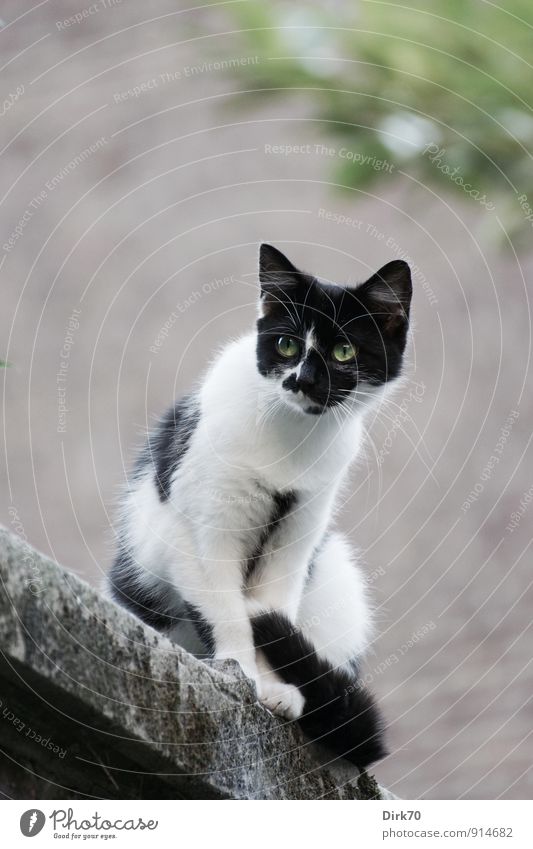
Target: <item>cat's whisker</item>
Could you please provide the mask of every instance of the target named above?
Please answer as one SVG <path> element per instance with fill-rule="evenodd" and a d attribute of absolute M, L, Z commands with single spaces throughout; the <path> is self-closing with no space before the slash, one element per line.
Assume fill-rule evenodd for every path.
<path fill-rule="evenodd" d="M 372 448 L 375 458 L 378 471 L 378 490 L 376 504 L 376 521 L 379 515 L 379 507 L 381 499 L 383 486 L 383 475 L 379 455 L 373 440 L 367 428 L 362 424 L 363 431 L 366 439 Z"/>
<path fill-rule="evenodd" d="M 417 443 L 414 443 L 410 436 L 404 428 L 398 427 L 406 437 L 433 478 L 437 482 L 428 466 L 426 461 L 422 458 L 417 449 L 418 444 L 422 445 L 428 456 L 430 462 L 434 467 L 435 461 L 425 443 L 424 438 L 411 415 L 399 404 L 391 398 L 384 398 L 382 397 L 379 402 L 379 406 L 375 407 L 376 420 L 379 420 L 380 413 L 393 424 L 398 417 L 393 415 L 389 417 L 384 411 L 384 407 L 391 406 L 397 408 L 400 412 L 412 425 L 418 438 Z M 375 396 L 371 393 L 367 393 L 357 390 L 356 393 L 375 399 Z"/>
<path fill-rule="evenodd" d="M 262 436 L 268 422 L 272 420 L 280 409 L 284 406 L 282 401 L 279 397 L 275 397 L 269 400 L 268 405 L 265 410 L 256 422 L 256 426 L 258 430 L 259 435 Z"/>
<path fill-rule="evenodd" d="M 437 486 L 440 486 L 439 482 L 434 474 L 432 469 L 419 451 L 418 444 L 422 445 L 427 453 L 433 467 L 435 463 L 425 443 L 423 438 L 411 417 L 407 416 L 413 425 L 419 440 L 415 442 L 406 429 L 400 426 L 398 428 L 407 440 L 413 449 L 416 455 L 424 466 L 426 470 Z M 381 415 L 393 424 L 397 419 L 397 417 L 387 415 L 382 408 L 387 403 L 394 405 L 403 412 L 402 408 L 391 399 L 380 400 L 380 407 L 374 409 L 376 421 L 380 421 Z M 371 393 L 367 393 L 370 397 L 374 397 Z M 382 425 L 387 428 L 385 424 Z"/>

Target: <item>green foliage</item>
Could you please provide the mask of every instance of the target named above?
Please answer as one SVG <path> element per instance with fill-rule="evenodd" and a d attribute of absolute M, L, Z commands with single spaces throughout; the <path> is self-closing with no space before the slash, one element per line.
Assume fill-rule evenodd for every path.
<path fill-rule="evenodd" d="M 533 138 L 531 47 L 533 40 L 533 7 L 530 0 L 510 0 L 501 7 L 486 0 L 451 0 L 447 3 L 417 0 L 408 5 L 374 0 L 316 3 L 248 1 L 227 6 L 241 37 L 246 54 L 260 56 L 260 61 L 241 70 L 247 88 L 264 89 L 253 98 L 304 98 L 326 134 L 359 153 L 393 161 L 397 167 L 427 184 L 445 184 L 464 193 L 459 178 L 496 205 L 498 216 L 511 225 L 525 221 L 518 197 L 525 194 L 533 206 L 533 165 L 530 151 Z M 360 187 L 380 178 L 380 172 L 370 167 L 355 168 L 343 161 L 334 176 L 339 182 Z M 437 164 L 425 150 L 429 144 L 443 151 Z M 308 137 L 313 131 L 308 123 L 300 132 Z M 449 179 L 454 168 L 457 180 Z"/>

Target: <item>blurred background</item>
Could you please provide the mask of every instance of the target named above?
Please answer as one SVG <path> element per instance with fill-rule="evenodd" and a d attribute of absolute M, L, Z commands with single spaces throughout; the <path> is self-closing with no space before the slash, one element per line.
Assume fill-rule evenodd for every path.
<path fill-rule="evenodd" d="M 527 0 L 510 0 L 504 8 L 482 0 L 401 4 L 373 0 L 315 3 L 238 0 L 194 7 L 190 2 L 111 0 L 27 3 L 3 0 L 0 38 L 2 63 L 0 249 L 3 416 L 1 522 L 90 582 L 100 585 L 112 558 L 114 504 L 144 430 L 170 401 L 198 378 L 220 343 L 248 329 L 255 316 L 257 244 L 266 239 L 284 250 L 296 264 L 331 280 L 357 282 L 395 257 L 410 261 L 415 286 L 413 343 L 407 382 L 372 423 L 366 455 L 356 468 L 340 519 L 361 551 L 375 600 L 379 634 L 365 668 L 365 678 L 380 698 L 389 723 L 390 756 L 375 770 L 380 781 L 403 798 L 531 798 L 532 705 L 531 428 L 529 284 L 533 211 L 531 44 L 533 13 Z"/>

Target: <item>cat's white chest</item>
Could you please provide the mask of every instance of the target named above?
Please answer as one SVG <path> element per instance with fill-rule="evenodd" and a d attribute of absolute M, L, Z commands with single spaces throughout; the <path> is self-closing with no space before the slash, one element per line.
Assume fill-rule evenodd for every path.
<path fill-rule="evenodd" d="M 325 426 L 324 421 L 318 422 L 315 429 L 308 426 L 298 428 L 298 422 L 285 423 L 281 421 L 272 426 L 267 433 L 256 434 L 252 442 L 252 453 L 257 469 L 263 479 L 268 480 L 273 488 L 281 490 L 290 489 L 303 489 L 308 490 L 325 489 L 336 485 L 357 453 L 361 442 L 361 426 L 356 422 L 352 422 L 343 429 Z"/>

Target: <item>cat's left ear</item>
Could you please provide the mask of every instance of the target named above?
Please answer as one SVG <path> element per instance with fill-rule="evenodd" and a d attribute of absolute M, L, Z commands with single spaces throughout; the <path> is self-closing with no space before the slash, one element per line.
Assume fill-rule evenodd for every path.
<path fill-rule="evenodd" d="M 270 289 L 274 286 L 283 288 L 292 286 L 297 284 L 302 276 L 302 272 L 297 269 L 283 253 L 273 246 L 264 242 L 260 247 L 259 258 L 259 277 L 262 291 Z"/>
<path fill-rule="evenodd" d="M 408 323 L 412 293 L 411 271 L 408 264 L 401 260 L 395 260 L 386 264 L 362 285 L 360 289 L 361 294 L 371 301 L 371 313 L 387 333 L 393 334 Z"/>
<path fill-rule="evenodd" d="M 261 303 L 264 313 L 272 312 L 281 304 L 292 299 L 297 292 L 298 285 L 308 278 L 305 273 L 297 269 L 283 253 L 271 245 L 264 243 L 260 245 L 259 262 L 259 277 L 261 289 Z"/>

